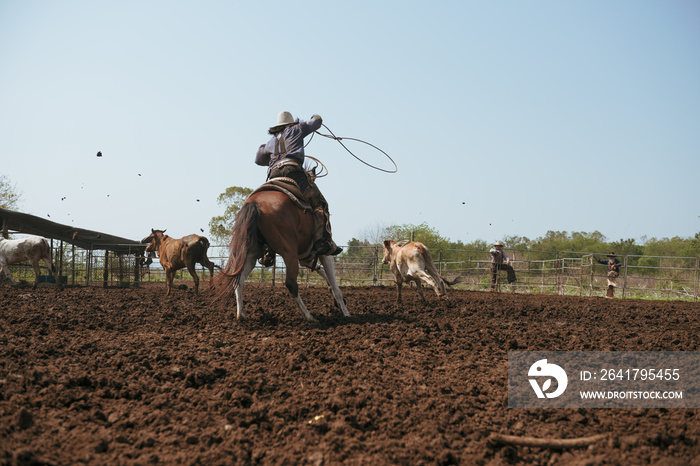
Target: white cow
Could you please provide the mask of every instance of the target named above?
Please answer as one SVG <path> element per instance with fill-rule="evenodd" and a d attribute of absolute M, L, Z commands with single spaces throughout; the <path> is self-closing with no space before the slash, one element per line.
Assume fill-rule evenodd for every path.
<path fill-rule="evenodd" d="M 41 237 L 33 236 L 15 240 L 11 240 L 0 237 L 0 279 L 3 274 L 13 283 L 17 283 L 12 277 L 9 268 L 10 265 L 26 261 L 31 263 L 35 273 L 35 282 L 33 288 L 37 288 L 40 272 L 39 262 L 43 261 L 49 269 L 49 274 L 55 277 L 58 288 L 62 287 L 59 277 L 56 276 L 56 270 L 52 263 L 47 240 Z"/>
<path fill-rule="evenodd" d="M 446 296 L 446 284 L 450 285 L 456 283 L 446 281 L 437 271 L 428 249 L 425 245 L 419 242 L 410 242 L 404 241 L 397 243 L 392 240 L 385 240 L 383 244 L 384 253 L 383 264 L 389 264 L 394 275 L 397 286 L 397 304 L 401 304 L 401 291 L 403 282 L 415 281 L 420 298 L 425 304 L 425 299 L 421 283 L 423 281 L 434 289 L 438 297 Z"/>

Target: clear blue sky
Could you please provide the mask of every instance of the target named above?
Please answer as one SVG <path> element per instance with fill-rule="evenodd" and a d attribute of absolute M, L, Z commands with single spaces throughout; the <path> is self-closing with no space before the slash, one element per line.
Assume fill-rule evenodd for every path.
<path fill-rule="evenodd" d="M 21 210 L 59 222 L 139 240 L 155 227 L 178 237 L 207 228 L 209 220 L 223 211 L 215 200 L 228 186 L 256 187 L 265 180 L 265 168 L 254 165 L 254 155 L 281 109 L 305 120 L 317 112 L 336 135 L 363 139 L 385 150 L 399 165 L 396 175 L 375 171 L 355 160 L 334 141 L 315 137 L 306 152 L 322 160 L 331 173 L 318 182 L 330 205 L 335 238 L 340 245 L 386 225 L 426 223 L 453 241 L 498 240 L 513 234 L 535 238 L 551 230 L 602 232 L 608 239 L 692 236 L 700 230 L 700 5 L 696 0 L 546 1 L 355 1 L 351 2 L 0 0 L 0 173 L 9 177 L 22 192 Z M 391 168 L 380 152 L 350 141 L 347 145 L 370 163 Z"/>

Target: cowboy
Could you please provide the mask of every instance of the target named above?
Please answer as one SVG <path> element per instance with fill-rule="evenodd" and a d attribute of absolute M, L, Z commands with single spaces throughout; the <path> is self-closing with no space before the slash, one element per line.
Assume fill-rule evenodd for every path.
<path fill-rule="evenodd" d="M 497 240 L 490 251 L 491 259 L 491 289 L 496 290 L 497 277 L 500 270 L 505 270 L 507 273 L 507 279 L 509 284 L 515 283 L 516 278 L 514 269 L 510 263 L 510 259 L 506 252 L 502 250 L 504 244 Z"/>
<path fill-rule="evenodd" d="M 608 286 L 606 293 L 606 298 L 614 298 L 614 290 L 617 285 L 616 280 L 619 275 L 619 271 L 621 263 L 616 257 L 615 253 L 611 251 L 611 253 L 607 255 L 607 259 L 603 260 L 599 260 L 591 253 L 591 258 L 599 263 L 608 266 L 607 280 Z"/>
<path fill-rule="evenodd" d="M 332 238 L 328 204 L 313 180 L 303 167 L 304 159 L 304 137 L 319 129 L 322 124 L 322 118 L 314 113 L 309 121 L 295 120 L 290 112 L 282 111 L 278 115 L 276 124 L 268 129 L 272 137 L 267 143 L 260 146 L 256 155 L 255 164 L 268 167 L 267 179 L 282 177 L 290 178 L 295 181 L 300 190 L 311 205 L 314 219 L 314 229 L 312 253 L 318 255 L 336 255 L 341 253 L 343 249 L 336 245 Z"/>

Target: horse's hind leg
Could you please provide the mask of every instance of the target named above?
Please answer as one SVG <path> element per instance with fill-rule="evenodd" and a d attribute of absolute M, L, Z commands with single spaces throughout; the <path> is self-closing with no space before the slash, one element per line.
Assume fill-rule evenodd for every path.
<path fill-rule="evenodd" d="M 194 281 L 194 287 L 195 295 L 199 295 L 199 278 L 196 272 L 195 265 L 194 263 L 189 265 L 188 264 L 187 268 Z"/>
<path fill-rule="evenodd" d="M 244 282 L 248 275 L 251 273 L 255 266 L 255 262 L 257 259 L 257 254 L 254 252 L 249 252 L 246 257 L 244 266 L 239 276 L 238 284 L 236 287 L 235 292 L 237 311 L 237 319 L 245 319 L 243 296 L 243 288 Z"/>
<path fill-rule="evenodd" d="M 340 289 L 335 278 L 335 260 L 330 256 L 320 256 L 319 259 L 323 267 L 318 269 L 319 274 L 322 275 L 330 287 L 335 300 L 342 312 L 344 316 L 349 317 L 350 315 L 349 311 L 348 311 Z"/>
<path fill-rule="evenodd" d="M 288 255 L 282 255 L 286 266 L 286 274 L 285 285 L 297 304 L 307 321 L 314 321 L 316 320 L 309 312 L 299 294 L 298 284 L 297 280 L 299 269 L 298 257 L 291 257 Z"/>
<path fill-rule="evenodd" d="M 35 274 L 35 282 L 33 286 L 33 289 L 37 289 L 40 275 L 40 269 L 39 262 L 40 261 L 36 260 L 32 262 L 32 266 Z"/>
<path fill-rule="evenodd" d="M 426 301 L 423 290 L 422 284 L 420 279 L 415 279 L 415 281 L 418 294 L 419 293 L 421 300 L 422 303 L 426 303 Z"/>
<path fill-rule="evenodd" d="M 442 284 L 442 280 L 438 277 L 434 277 L 433 275 L 423 271 L 419 271 L 417 274 L 417 278 L 416 283 L 420 284 L 421 280 L 434 289 L 438 297 L 440 297 L 446 294 L 445 291 L 440 289 L 440 285 Z M 444 288 L 444 285 L 441 286 Z"/>
<path fill-rule="evenodd" d="M 201 265 L 203 268 L 209 270 L 209 274 L 210 280 L 209 279 L 210 287 L 210 288 L 213 287 L 213 274 L 214 264 L 208 261 L 206 257 L 206 256 L 199 261 L 200 262 L 195 263 L 195 267 L 197 263 Z M 204 280 L 204 275 L 203 278 Z"/>
<path fill-rule="evenodd" d="M 173 284 L 174 277 L 176 272 L 173 268 L 168 268 L 170 269 L 166 269 L 166 277 L 167 289 L 166 296 L 170 295 Z"/>
<path fill-rule="evenodd" d="M 63 287 L 63 283 L 62 283 L 57 269 L 53 264 L 50 258 L 48 257 L 41 258 L 45 264 L 48 268 L 49 272 L 49 275 L 53 276 L 56 282 L 57 287 L 60 289 L 64 288 Z"/>
<path fill-rule="evenodd" d="M 209 263 L 203 263 L 202 265 L 209 270 L 210 275 L 209 286 L 211 289 L 214 285 L 214 269 L 215 265 L 211 262 L 207 262 Z"/>
<path fill-rule="evenodd" d="M 3 276 L 4 277 L 13 285 L 17 283 L 13 278 L 10 271 L 9 266 L 8 264 L 4 263 L 0 263 L 0 280 Z"/>

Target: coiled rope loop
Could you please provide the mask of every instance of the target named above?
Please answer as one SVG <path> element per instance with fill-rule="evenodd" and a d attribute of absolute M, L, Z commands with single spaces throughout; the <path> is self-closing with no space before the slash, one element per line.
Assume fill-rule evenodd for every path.
<path fill-rule="evenodd" d="M 324 124 L 321 125 L 331 134 L 324 134 L 317 131 L 314 133 L 305 146 L 306 147 L 312 140 L 314 134 L 319 134 L 320 136 L 336 140 L 345 150 L 360 162 L 374 169 L 387 173 L 396 173 L 398 169 L 397 165 L 391 157 L 384 151 L 378 147 L 366 141 L 354 138 L 344 137 L 338 137 Z M 393 170 L 384 169 L 373 165 L 363 160 L 353 153 L 342 141 L 344 139 L 363 143 L 381 152 L 394 166 Z"/>

